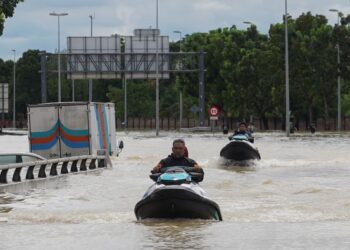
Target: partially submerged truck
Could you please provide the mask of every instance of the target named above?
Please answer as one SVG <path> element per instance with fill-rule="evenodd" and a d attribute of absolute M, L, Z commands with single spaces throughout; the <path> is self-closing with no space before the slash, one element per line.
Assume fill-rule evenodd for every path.
<path fill-rule="evenodd" d="M 116 135 L 115 116 L 115 110 L 114 103 L 80 102 L 68 102 L 66 103 L 48 103 L 28 106 L 28 123 L 30 152 L 40 155 L 48 159 L 59 158 L 83 155 L 95 155 L 104 152 L 110 155 L 118 155 Z"/>

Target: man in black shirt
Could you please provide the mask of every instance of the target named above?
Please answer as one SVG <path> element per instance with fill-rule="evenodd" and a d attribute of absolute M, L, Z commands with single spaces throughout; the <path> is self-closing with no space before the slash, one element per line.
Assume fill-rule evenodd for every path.
<path fill-rule="evenodd" d="M 167 158 L 163 159 L 153 168 L 152 173 L 156 173 L 160 172 L 161 168 L 166 167 L 178 166 L 189 167 L 193 167 L 195 172 L 201 172 L 202 170 L 200 166 L 193 160 L 189 158 L 185 157 L 185 143 L 182 139 L 178 139 L 173 141 L 172 154 L 167 157 Z"/>
<path fill-rule="evenodd" d="M 238 129 L 236 130 L 231 138 L 232 138 L 237 135 L 243 135 L 247 137 L 248 141 L 251 141 L 249 142 L 254 143 L 254 138 L 251 134 L 251 132 L 247 130 L 247 124 L 244 122 L 240 122 Z"/>

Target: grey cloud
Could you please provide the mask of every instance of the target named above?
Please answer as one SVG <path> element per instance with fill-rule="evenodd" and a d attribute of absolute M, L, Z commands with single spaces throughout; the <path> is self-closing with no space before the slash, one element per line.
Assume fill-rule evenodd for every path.
<path fill-rule="evenodd" d="M 61 25 L 62 44 L 65 45 L 65 37 L 89 35 L 89 14 L 95 13 L 96 17 L 94 21 L 94 34 L 99 35 L 108 35 L 115 33 L 130 35 L 134 28 L 155 26 L 155 0 L 26 0 L 16 10 L 15 17 L 6 21 L 4 34 L 0 39 L 0 58 L 11 58 L 11 49 L 16 48 L 20 53 L 30 48 L 43 49 L 54 51 L 57 46 L 57 19 L 48 15 L 53 11 L 61 12 L 62 11 L 69 12 L 69 16 L 62 18 Z M 194 32 L 203 32 L 220 27 L 235 25 L 239 28 L 247 28 L 242 22 L 247 20 L 255 23 L 260 31 L 266 33 L 271 23 L 281 22 L 284 11 L 284 1 L 269 0 L 159 0 L 159 23 L 163 34 L 167 34 L 177 40 L 179 35 L 173 34 L 173 30 L 181 30 L 185 35 Z M 348 0 L 294 0 L 289 2 L 289 13 L 296 17 L 303 12 L 310 11 L 314 13 L 326 15 L 332 23 L 336 22 L 336 16 L 327 10 L 331 8 L 337 8 L 346 13 L 350 13 L 350 4 Z"/>

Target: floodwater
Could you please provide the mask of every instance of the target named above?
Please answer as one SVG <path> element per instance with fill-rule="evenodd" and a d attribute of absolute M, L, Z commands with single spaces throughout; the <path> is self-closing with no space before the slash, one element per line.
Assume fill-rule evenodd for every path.
<path fill-rule="evenodd" d="M 228 142 L 227 136 L 220 134 L 200 134 L 194 135 L 162 132 L 160 137 L 156 138 L 153 133 L 140 133 L 134 132 L 127 135 L 120 132 L 117 136 L 124 140 L 125 148 L 120 157 L 113 159 L 115 167 L 93 173 L 71 175 L 47 181 L 35 188 L 0 194 L 0 228 L 1 240 L 0 249 L 178 249 L 350 249 L 350 135 L 324 134 L 297 134 L 288 139 L 282 133 L 256 133 L 255 143 L 261 154 L 262 160 L 249 167 L 226 167 L 219 157 L 219 151 Z M 174 138 L 185 138 L 191 157 L 198 161 L 205 169 L 205 179 L 201 184 L 208 196 L 220 205 L 223 218 L 222 222 L 198 220 L 150 220 L 137 223 L 133 210 L 135 205 L 152 182 L 148 177 L 149 171 L 158 161 L 170 152 L 171 143 Z M 2 152 L 15 151 L 28 151 L 27 136 L 1 136 L 0 141 Z"/>

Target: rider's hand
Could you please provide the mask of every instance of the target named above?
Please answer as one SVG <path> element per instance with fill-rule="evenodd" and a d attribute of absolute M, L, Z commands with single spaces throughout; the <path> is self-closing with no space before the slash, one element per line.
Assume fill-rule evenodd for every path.
<path fill-rule="evenodd" d="M 151 172 L 154 173 L 159 173 L 160 172 L 160 168 L 161 168 L 158 164 L 156 167 L 155 166 Z"/>
<path fill-rule="evenodd" d="M 200 172 L 201 171 L 201 167 L 198 165 L 194 165 L 193 168 L 195 172 Z"/>

